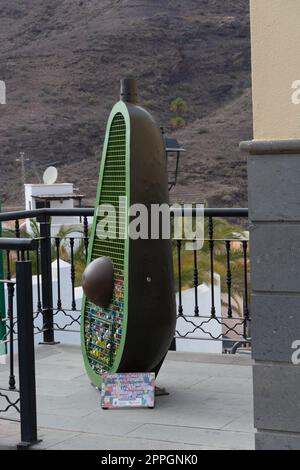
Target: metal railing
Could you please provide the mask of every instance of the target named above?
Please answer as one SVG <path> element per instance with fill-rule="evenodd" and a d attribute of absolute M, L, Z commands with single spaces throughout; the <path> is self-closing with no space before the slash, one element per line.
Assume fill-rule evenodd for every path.
<path fill-rule="evenodd" d="M 229 237 L 225 226 L 225 235 L 219 227 L 225 221 L 243 219 L 244 227 L 248 216 L 248 209 L 228 209 L 208 208 L 204 210 L 205 224 L 205 237 L 203 249 L 185 253 L 183 249 L 184 239 L 174 241 L 173 246 L 178 312 L 176 334 L 173 349 L 179 341 L 188 339 L 218 341 L 222 342 L 223 352 L 236 352 L 238 347 L 249 345 L 251 341 L 250 336 L 249 275 L 248 249 L 249 241 L 240 233 L 233 237 L 232 232 Z M 24 235 L 19 221 L 36 218 L 39 232 L 35 234 L 36 245 L 33 251 L 25 250 L 23 256 L 31 260 L 36 280 L 34 314 L 34 332 L 43 334 L 43 344 L 55 344 L 55 331 L 65 331 L 78 332 L 80 321 L 80 306 L 75 297 L 76 286 L 80 284 L 80 273 L 84 268 L 88 252 L 89 230 L 88 218 L 93 216 L 94 210 L 90 208 L 76 208 L 74 209 L 41 209 L 0 213 L 0 222 L 13 222 L 14 226 L 10 234 L 17 239 Z M 75 230 L 79 236 L 58 234 L 53 237 L 51 233 L 51 216 L 78 217 L 78 223 Z M 70 264 L 70 305 L 64 304 L 62 297 L 61 267 L 62 248 L 66 259 Z M 199 298 L 199 288 L 203 284 L 210 290 L 210 307 L 204 311 Z M 10 255 L 10 250 L 6 250 L 6 278 L 10 279 L 15 270 L 14 265 L 15 261 Z M 185 288 L 193 289 L 193 306 L 185 309 Z M 57 279 L 53 283 L 51 266 L 54 260 L 56 265 Z M 197 209 L 191 209 L 184 212 L 184 216 L 197 216 Z M 170 210 L 170 217 L 174 216 L 181 209 Z M 21 258 L 18 250 L 16 260 Z M 63 317 L 65 322 L 61 323 Z"/>
<path fill-rule="evenodd" d="M 238 233 L 226 233 L 227 226 L 223 226 L 225 234 L 216 233 L 216 225 L 222 225 L 222 220 L 248 219 L 248 209 L 215 209 L 204 209 L 204 216 L 206 222 L 204 244 L 201 250 L 195 249 L 189 257 L 189 261 L 191 265 L 189 287 L 194 288 L 194 297 L 193 310 L 185 311 L 183 298 L 184 294 L 182 270 L 182 247 L 185 240 L 177 240 L 176 244 L 177 258 L 177 287 L 178 297 L 177 304 L 178 308 L 175 340 L 191 339 L 196 340 L 221 341 L 223 352 L 236 353 L 237 349 L 251 345 L 250 327 L 251 323 L 249 299 L 249 259 L 248 255 L 249 241 L 244 232 L 246 227 Z M 209 289 L 209 310 L 203 311 L 203 307 L 199 301 L 199 265 L 205 272 L 206 276 L 202 274 L 202 278 Z M 196 215 L 195 209 L 190 215 Z"/>
<path fill-rule="evenodd" d="M 37 434 L 35 367 L 33 312 L 32 289 L 32 262 L 26 259 L 29 253 L 37 249 L 37 243 L 35 239 L 9 238 L 0 238 L 0 250 L 5 250 L 9 255 L 12 251 L 17 253 L 15 267 L 15 279 L 8 273 L 7 278 L 0 281 L 7 286 L 7 313 L 1 311 L 1 335 L 0 340 L 1 346 L 7 348 L 8 356 L 8 386 L 0 384 L 0 418 L 15 421 L 20 421 L 21 429 L 21 441 L 18 447 L 25 448 L 38 441 Z M 15 360 L 17 355 L 18 361 L 18 371 L 16 371 Z M 13 306 L 16 293 L 16 310 Z M 16 413 L 20 419 L 14 417 Z M 9 413 L 15 412 L 13 416 Z"/>

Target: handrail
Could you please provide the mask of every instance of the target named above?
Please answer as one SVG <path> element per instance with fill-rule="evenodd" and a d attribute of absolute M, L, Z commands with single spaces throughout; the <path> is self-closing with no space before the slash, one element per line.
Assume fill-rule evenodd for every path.
<path fill-rule="evenodd" d="M 248 217 L 248 208 L 206 208 L 202 209 L 198 208 L 188 208 L 184 210 L 180 208 L 173 209 L 171 208 L 171 216 L 177 215 L 178 216 L 182 215 L 185 216 L 190 216 L 195 217 L 196 215 L 200 215 L 204 214 L 204 217 Z"/>
<path fill-rule="evenodd" d="M 94 208 L 83 208 L 63 209 L 45 208 L 37 209 L 20 211 L 2 212 L 0 214 L 0 222 L 18 220 L 22 219 L 38 217 L 64 216 L 75 216 L 73 215 L 82 216 L 93 216 L 94 212 Z"/>
<path fill-rule="evenodd" d="M 86 217 L 94 215 L 94 208 L 79 208 L 65 209 L 44 208 L 40 209 L 19 211 L 5 212 L 0 213 L 0 222 L 11 221 L 29 218 L 39 217 L 64 216 L 77 216 Z M 204 208 L 204 213 L 204 217 L 241 217 L 248 218 L 248 208 Z M 183 210 L 180 208 L 173 208 L 173 210 L 171 205 L 170 210 L 170 216 L 174 218 L 174 215 L 192 216 L 201 215 L 203 214 L 203 210 L 198 208 L 192 208 Z"/>
<path fill-rule="evenodd" d="M 38 244 L 37 240 L 29 238 L 1 238 L 0 236 L 0 249 L 7 250 L 15 250 L 19 251 L 24 250 L 29 251 L 33 251 L 37 249 Z"/>

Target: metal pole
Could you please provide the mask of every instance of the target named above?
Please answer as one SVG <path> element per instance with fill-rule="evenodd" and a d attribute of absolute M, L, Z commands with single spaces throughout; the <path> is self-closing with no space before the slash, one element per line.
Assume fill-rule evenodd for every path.
<path fill-rule="evenodd" d="M 25 191 L 26 177 L 26 166 L 25 166 L 27 161 L 31 161 L 30 160 L 29 158 L 25 158 L 25 152 L 21 151 L 23 152 L 20 152 L 20 157 L 15 159 L 17 162 L 21 162 L 21 167 L 22 179 L 24 194 L 24 207 L 26 207 Z"/>
<path fill-rule="evenodd" d="M 31 261 L 17 261 L 16 266 L 17 305 L 18 337 L 19 376 L 20 398 L 21 430 L 21 442 L 18 447 L 23 448 L 37 442 L 36 392 L 35 373 L 34 339 L 33 324 L 33 309 L 32 286 L 32 268 Z"/>
<path fill-rule="evenodd" d="M 15 287 L 13 282 L 9 282 L 7 285 L 8 297 L 8 306 L 9 328 L 9 361 L 10 365 L 9 384 L 9 390 L 15 390 L 15 386 L 14 363 L 14 324 L 13 309 L 13 305 L 14 293 Z"/>
<path fill-rule="evenodd" d="M 51 257 L 51 221 L 49 216 L 44 216 L 39 220 L 40 224 L 41 248 L 41 277 L 42 297 L 43 319 L 43 340 L 42 344 L 56 344 L 54 339 L 53 312 L 53 301 L 52 280 Z"/>
<path fill-rule="evenodd" d="M 5 316 L 5 301 L 4 284 L 0 282 L 0 356 L 6 354 L 6 344 L 1 343 L 2 340 L 3 342 L 6 338 L 6 325 L 4 320 Z M 1 249 L 0 251 L 0 279 L 4 279 L 3 258 L 3 253 Z M 2 236 L 2 225 L 0 221 L 0 239 Z M 0 213 L 1 211 L 1 199 L 0 201 Z"/>

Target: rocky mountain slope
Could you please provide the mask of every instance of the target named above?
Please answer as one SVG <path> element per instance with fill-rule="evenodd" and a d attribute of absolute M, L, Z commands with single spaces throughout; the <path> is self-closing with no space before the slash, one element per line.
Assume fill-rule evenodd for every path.
<path fill-rule="evenodd" d="M 251 138 L 250 53 L 248 0 L 0 0 L 0 80 L 5 80 L 7 89 L 7 105 L 0 105 L 0 190 L 5 206 L 20 206 L 22 188 L 21 167 L 15 160 L 21 150 L 31 159 L 26 166 L 27 182 L 36 182 L 48 164 L 56 164 L 62 181 L 74 182 L 87 197 L 86 204 L 92 204 L 96 189 L 99 157 L 106 121 L 111 107 L 118 98 L 119 78 L 133 75 L 138 81 L 140 103 L 153 113 L 158 122 L 170 133 L 170 102 L 177 97 L 183 98 L 189 107 L 184 116 L 187 124 L 183 130 L 173 132 L 187 151 L 182 159 L 178 185 L 172 192 L 172 200 L 206 202 L 210 205 L 234 206 L 246 205 L 246 173 L 245 162 L 237 150 L 240 140 Z"/>

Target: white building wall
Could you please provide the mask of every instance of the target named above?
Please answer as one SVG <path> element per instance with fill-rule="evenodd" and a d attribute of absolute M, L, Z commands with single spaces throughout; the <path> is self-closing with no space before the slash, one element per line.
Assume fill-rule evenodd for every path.
<path fill-rule="evenodd" d="M 222 341 L 217 341 L 209 338 L 217 338 L 222 339 L 221 310 L 221 299 L 220 276 L 215 274 L 215 282 L 214 291 L 216 315 L 216 319 L 210 319 L 211 303 L 211 286 L 206 284 L 202 284 L 198 286 L 198 295 L 199 317 L 193 317 L 195 302 L 195 293 L 194 288 L 186 290 L 182 292 L 183 315 L 191 315 L 191 317 L 182 318 L 178 318 L 176 328 L 176 336 L 183 336 L 188 333 L 188 336 L 196 339 L 180 339 L 176 338 L 176 351 L 197 352 L 222 353 Z M 178 307 L 178 292 L 176 295 L 176 303 Z"/>
<path fill-rule="evenodd" d="M 36 199 L 32 196 L 40 196 L 51 195 L 55 196 L 64 195 L 68 195 L 72 196 L 74 193 L 73 183 L 62 183 L 60 184 L 56 183 L 51 185 L 43 184 L 25 184 L 25 202 L 26 210 L 36 209 Z M 79 217 L 52 217 L 51 230 L 51 235 L 55 236 L 63 224 L 65 227 L 78 225 Z M 50 208 L 67 209 L 72 209 L 74 206 L 74 199 L 65 199 L 61 201 L 57 200 L 50 201 Z M 28 218 L 25 223 L 27 232 L 31 233 L 30 221 Z"/>

